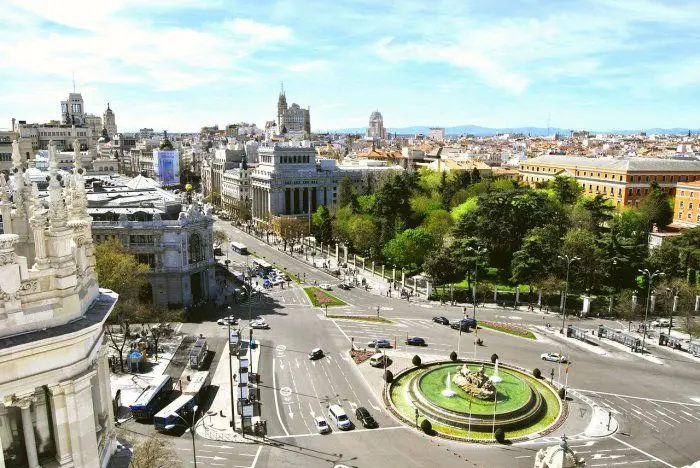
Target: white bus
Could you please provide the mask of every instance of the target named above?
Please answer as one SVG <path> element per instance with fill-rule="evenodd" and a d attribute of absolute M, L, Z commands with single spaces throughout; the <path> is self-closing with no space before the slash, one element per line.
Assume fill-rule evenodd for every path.
<path fill-rule="evenodd" d="M 198 402 L 201 402 L 211 382 L 211 373 L 207 371 L 197 371 L 189 377 L 189 381 L 183 393 L 187 395 L 194 396 Z"/>
<path fill-rule="evenodd" d="M 232 250 L 237 253 L 243 255 L 248 255 L 249 253 L 247 248 L 244 244 L 237 242 L 231 242 L 231 250 Z"/>
<path fill-rule="evenodd" d="M 195 369 L 199 369 L 206 357 L 208 353 L 208 346 L 205 337 L 200 337 L 196 342 L 194 346 L 190 351 L 189 356 L 189 361 L 190 367 Z"/>
<path fill-rule="evenodd" d="M 264 260 L 260 259 L 254 259 L 252 262 L 253 268 L 257 273 L 258 275 L 262 276 L 266 276 L 272 271 L 273 267 L 272 265 Z"/>

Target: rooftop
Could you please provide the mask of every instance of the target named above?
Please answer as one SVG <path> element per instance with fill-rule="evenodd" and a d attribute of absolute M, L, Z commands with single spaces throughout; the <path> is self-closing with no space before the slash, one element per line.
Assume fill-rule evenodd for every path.
<path fill-rule="evenodd" d="M 700 160 L 685 160 L 654 158 L 626 157 L 618 158 L 590 158 L 582 156 L 554 155 L 544 155 L 521 162 L 521 165 L 538 164 L 546 164 L 564 166 L 571 166 L 596 169 L 601 169 L 625 171 L 653 171 L 658 172 L 669 171 L 695 171 L 700 172 Z"/>

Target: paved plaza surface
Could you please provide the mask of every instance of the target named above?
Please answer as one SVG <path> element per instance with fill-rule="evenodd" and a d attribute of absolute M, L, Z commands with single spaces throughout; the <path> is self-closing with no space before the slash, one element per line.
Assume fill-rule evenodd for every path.
<path fill-rule="evenodd" d="M 260 374 L 261 420 L 267 421 L 267 438 L 250 441 L 233 435 L 226 440 L 211 440 L 197 433 L 197 461 L 205 466 L 262 467 L 360 467 L 413 466 L 532 467 L 538 449 L 559 443 L 565 433 L 572 448 L 592 466 L 684 467 L 700 460 L 700 360 L 665 348 L 649 345 L 652 358 L 641 356 L 592 335 L 593 346 L 560 336 L 561 317 L 555 314 L 486 307 L 477 309 L 477 319 L 514 323 L 528 328 L 538 336 L 536 342 L 484 329 L 477 332 L 485 346 L 474 347 L 474 332 L 461 334 L 430 319 L 441 314 L 452 320 L 463 316 L 463 305 L 443 306 L 414 297 L 410 301 L 386 296 L 381 278 L 365 277 L 371 289 L 356 288 L 346 291 L 336 288 L 340 280 L 309 264 L 300 253 L 293 257 L 219 220 L 217 226 L 269 262 L 305 277 L 305 283 L 331 283 L 334 295 L 347 302 L 347 306 L 328 308 L 333 314 L 358 315 L 376 314 L 379 306 L 380 315 L 392 321 L 386 324 L 326 318 L 322 309 L 311 307 L 300 285 L 271 288 L 250 303 L 233 304 L 233 313 L 241 319 L 240 326 L 246 330 L 249 314 L 265 318 L 271 329 L 254 331 L 254 338 L 260 344 L 255 371 Z M 569 384 L 571 401 L 567 420 L 559 429 L 539 439 L 507 445 L 458 443 L 427 436 L 397 421 L 385 408 L 380 397 L 382 370 L 354 364 L 348 354 L 352 342 L 361 349 L 368 340 L 386 338 L 397 346 L 387 351 L 394 373 L 410 365 L 410 358 L 417 353 L 424 361 L 448 358 L 450 352 L 459 349 L 460 358 L 488 359 L 496 352 L 502 362 L 530 369 L 538 367 L 546 379 Z M 226 356 L 225 347 L 227 329 L 208 319 L 182 325 L 182 332 L 211 338 L 213 355 L 210 369 L 213 373 Z M 320 436 L 314 428 L 314 417 L 327 414 L 329 404 L 339 404 L 347 411 L 356 428 Z M 225 428 L 231 405 L 214 396 L 206 418 L 224 418 L 215 423 Z M 191 437 L 186 433 L 170 437 L 184 463 L 192 465 Z M 368 409 L 380 425 L 375 429 L 363 429 L 353 414 L 358 405 Z M 601 323 L 614 328 L 626 328 L 627 324 L 597 319 L 572 319 L 575 326 L 593 331 Z M 539 359 L 543 352 L 563 352 L 573 361 L 567 376 L 565 367 Z M 252 259 L 229 251 L 230 269 L 242 269 Z M 418 348 L 404 345 L 407 336 L 423 336 L 428 346 Z M 310 362 L 307 352 L 319 346 L 327 353 L 325 358 Z M 147 433 L 151 428 L 129 421 L 124 425 L 130 430 Z M 228 393 L 225 382 L 215 390 Z M 606 432 L 607 417 L 614 427 Z"/>

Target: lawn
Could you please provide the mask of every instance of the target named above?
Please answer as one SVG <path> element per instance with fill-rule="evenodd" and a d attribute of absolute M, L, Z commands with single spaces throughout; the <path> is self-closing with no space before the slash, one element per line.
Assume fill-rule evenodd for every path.
<path fill-rule="evenodd" d="M 304 287 L 305 292 L 311 302 L 313 306 L 317 307 L 334 306 L 340 306 L 347 305 L 345 302 L 323 290 L 317 287 L 312 286 L 310 287 Z"/>
<path fill-rule="evenodd" d="M 461 364 L 440 368 L 427 372 L 421 381 L 420 388 L 423 394 L 439 406 L 448 410 L 469 413 L 469 395 L 453 383 L 450 388 L 458 394 L 454 397 L 444 397 L 441 393 L 446 387 L 447 372 L 450 371 L 450 380 L 462 368 Z M 497 385 L 497 409 L 498 413 L 512 411 L 524 405 L 530 397 L 531 393 L 530 388 L 506 370 L 500 369 L 499 374 L 504 380 Z M 493 410 L 493 398 L 487 401 L 472 397 L 472 406 L 471 410 L 473 414 L 491 414 Z M 479 369 L 480 365 L 469 365 L 470 370 L 475 371 Z M 486 368 L 486 375 L 490 376 L 493 370 L 492 368 Z"/>
<path fill-rule="evenodd" d="M 522 327 L 517 326 L 499 322 L 479 321 L 477 326 L 480 328 L 484 328 L 509 334 L 515 336 L 528 339 L 536 340 L 536 336 L 530 331 Z"/>

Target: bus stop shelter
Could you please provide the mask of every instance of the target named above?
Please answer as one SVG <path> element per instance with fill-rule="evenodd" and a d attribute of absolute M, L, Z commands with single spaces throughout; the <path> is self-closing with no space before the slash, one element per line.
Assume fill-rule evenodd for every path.
<path fill-rule="evenodd" d="M 614 329 L 603 325 L 599 325 L 598 330 L 598 337 L 611 340 L 629 347 L 636 352 L 640 350 L 641 346 L 641 339 L 640 339 L 621 330 Z"/>

